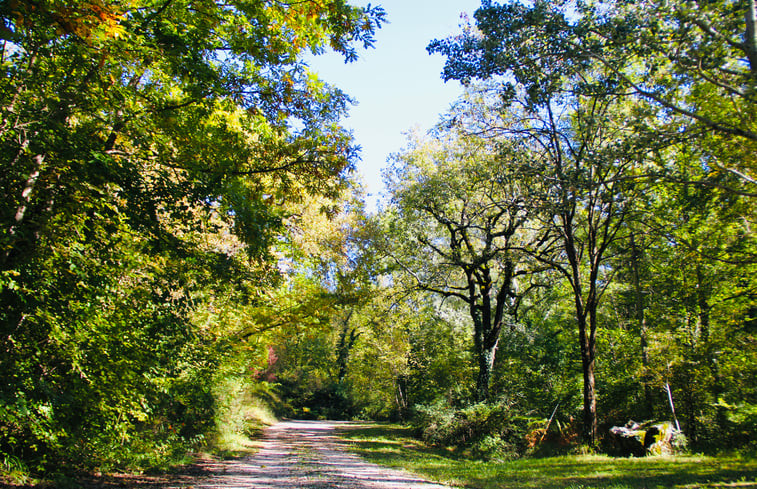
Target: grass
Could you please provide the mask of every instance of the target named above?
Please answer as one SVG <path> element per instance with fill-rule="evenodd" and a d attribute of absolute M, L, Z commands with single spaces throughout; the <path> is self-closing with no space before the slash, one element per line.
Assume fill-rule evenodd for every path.
<path fill-rule="evenodd" d="M 215 422 L 216 430 L 210 438 L 210 444 L 208 448 L 211 454 L 223 457 L 233 457 L 247 455 L 255 452 L 260 448 L 259 437 L 264 427 L 274 424 L 277 420 L 264 394 L 256 393 L 248 383 L 236 377 L 228 377 L 220 382 L 216 387 L 216 394 L 221 400 L 217 413 Z"/>
<path fill-rule="evenodd" d="M 487 462 L 465 459 L 445 450 L 430 448 L 412 437 L 409 429 L 398 425 L 371 423 L 348 427 L 340 433 L 341 438 L 348 441 L 353 451 L 378 464 L 405 469 L 434 481 L 471 489 L 572 489 L 589 488 L 640 489 L 675 488 L 681 489 L 702 488 L 757 488 L 757 458 L 734 455 L 713 457 L 693 455 L 671 457 L 617 458 L 600 455 L 581 455 L 523 459 L 507 462 Z"/>

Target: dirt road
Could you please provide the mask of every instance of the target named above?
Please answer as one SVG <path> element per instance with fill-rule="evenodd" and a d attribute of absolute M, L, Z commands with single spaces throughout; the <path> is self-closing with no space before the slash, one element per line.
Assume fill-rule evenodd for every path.
<path fill-rule="evenodd" d="M 356 455 L 347 452 L 333 433 L 339 423 L 308 421 L 285 421 L 267 429 L 264 436 L 262 449 L 255 455 L 241 459 L 213 463 L 205 467 L 209 475 L 193 481 L 191 489 L 292 489 L 296 488 L 313 489 L 440 489 L 448 487 L 427 482 L 413 475 L 368 463 Z M 186 485 L 175 487 L 187 489 Z"/>

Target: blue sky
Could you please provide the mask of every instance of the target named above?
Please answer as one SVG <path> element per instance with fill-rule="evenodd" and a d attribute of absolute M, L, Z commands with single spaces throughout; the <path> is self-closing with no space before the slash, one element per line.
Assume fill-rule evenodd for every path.
<path fill-rule="evenodd" d="M 445 59 L 438 55 L 430 56 L 425 49 L 432 39 L 443 38 L 460 33 L 460 15 L 464 12 L 471 16 L 480 5 L 480 0 L 378 0 L 370 3 L 383 6 L 387 13 L 388 22 L 377 32 L 375 48 L 360 52 L 360 60 L 346 65 L 341 57 L 332 55 L 320 56 L 310 60 L 311 68 L 319 73 L 322 79 L 340 88 L 358 102 L 350 111 L 350 116 L 342 122 L 353 131 L 356 141 L 362 148 L 362 161 L 357 164 L 369 195 L 369 204 L 374 205 L 383 189 L 381 173 L 390 154 L 398 152 L 406 145 L 404 133 L 416 126 L 428 131 L 462 91 L 458 82 L 444 83 L 440 77 Z M 352 1 L 357 5 L 364 5 L 368 2 Z"/>

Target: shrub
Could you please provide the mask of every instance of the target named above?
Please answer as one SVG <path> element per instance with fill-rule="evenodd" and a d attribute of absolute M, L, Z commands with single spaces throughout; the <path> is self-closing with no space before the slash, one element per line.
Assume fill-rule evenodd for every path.
<path fill-rule="evenodd" d="M 0 454 L 0 485 L 4 483 L 11 485 L 24 485 L 31 482 L 30 472 L 22 460 L 17 457 L 10 455 L 4 455 Z"/>
<path fill-rule="evenodd" d="M 534 420 L 518 414 L 512 405 L 503 401 L 491 403 L 479 403 L 457 409 L 449 406 L 442 400 L 429 405 L 415 407 L 416 414 L 413 422 L 421 437 L 425 442 L 435 446 L 451 447 L 477 458 L 492 460 L 504 460 L 516 458 L 524 454 L 529 446 L 526 437 Z"/>
<path fill-rule="evenodd" d="M 274 407 L 279 403 L 271 385 L 262 381 L 257 381 L 238 373 L 231 372 L 217 380 L 215 391 L 217 406 L 211 442 L 213 449 L 219 452 L 236 452 L 243 451 L 249 448 L 250 440 L 258 436 L 264 427 L 274 424 L 277 420 L 273 412 Z"/>

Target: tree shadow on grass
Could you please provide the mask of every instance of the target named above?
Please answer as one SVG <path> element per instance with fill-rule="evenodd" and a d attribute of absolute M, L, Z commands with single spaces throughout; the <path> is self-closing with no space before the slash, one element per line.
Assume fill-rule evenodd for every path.
<path fill-rule="evenodd" d="M 401 425 L 352 425 L 341 431 L 340 436 L 351 443 L 353 450 L 374 462 L 397 467 L 403 467 L 438 480 L 454 481 L 461 487 L 481 489 L 536 489 L 623 488 L 640 489 L 677 488 L 682 489 L 731 487 L 757 489 L 757 460 L 728 457 L 704 457 L 696 456 L 629 458 L 615 458 L 604 456 L 566 456 L 522 459 L 504 462 L 487 462 L 470 460 L 458 452 L 429 447 L 412 438 L 412 430 Z"/>

